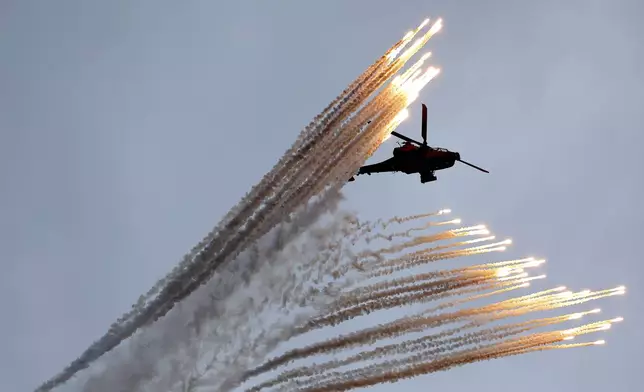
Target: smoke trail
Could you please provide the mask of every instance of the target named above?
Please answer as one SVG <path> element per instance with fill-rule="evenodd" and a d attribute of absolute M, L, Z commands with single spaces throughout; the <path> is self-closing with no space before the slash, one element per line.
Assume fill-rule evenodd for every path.
<path fill-rule="evenodd" d="M 540 265 L 542 261 L 529 258 L 487 264 L 455 270 L 413 276 L 388 282 L 381 282 L 363 288 L 349 290 L 343 295 L 342 310 L 338 313 L 337 307 L 330 313 L 309 321 L 302 326 L 293 328 L 288 338 L 315 328 L 331 325 L 357 315 L 389 307 L 396 307 L 406 305 L 420 299 L 435 296 L 438 300 L 444 294 L 454 291 L 454 296 L 469 291 L 481 291 L 503 287 L 507 288 L 491 292 L 499 294 L 508 290 L 527 286 L 532 278 L 525 273 L 525 269 Z M 539 311 L 574 305 L 611 295 L 624 294 L 624 288 L 594 292 L 588 290 L 577 293 L 561 292 L 563 288 L 557 288 L 476 307 L 430 316 L 415 316 L 407 317 L 328 340 L 288 351 L 247 372 L 240 383 L 290 362 L 317 354 L 337 352 L 341 350 L 359 346 L 370 346 L 383 339 L 391 338 L 414 332 L 419 332 L 451 323 L 473 321 L 465 327 L 479 326 L 485 323 Z M 592 330 L 590 324 L 577 330 L 569 330 L 570 334 L 587 333 Z M 457 258 L 477 253 L 467 250 L 458 253 Z M 449 335 L 463 332 L 463 327 L 450 330 Z M 316 374 L 320 374 L 325 370 L 314 366 L 312 371 Z M 606 328 L 606 322 L 600 322 L 594 330 Z M 431 279 L 442 276 L 449 276 L 449 278 L 432 282 Z M 350 375 L 337 376 L 338 380 L 353 377 L 356 373 Z M 429 278 L 429 282 L 417 284 L 423 278 Z M 398 347 L 411 347 L 410 341 Z M 482 285 L 470 290 L 467 285 Z M 449 351 L 454 348 L 442 347 L 441 351 Z M 560 317 L 552 319 L 560 321 L 569 319 Z M 338 381 L 334 381 L 333 388 L 339 387 Z M 279 380 L 286 382 L 288 377 L 284 376 Z M 382 365 L 387 368 L 391 368 L 392 364 Z M 333 374 L 322 377 L 334 378 Z M 293 377 L 296 373 L 286 372 Z M 400 294 L 418 292 L 411 295 Z M 474 297 L 465 299 L 471 301 Z M 438 287 L 438 291 L 431 290 Z M 404 377 L 404 371 L 400 377 Z"/>
<path fill-rule="evenodd" d="M 344 359 L 283 372 L 276 379 L 256 385 L 252 390 L 278 385 L 309 390 L 345 390 L 443 370 L 473 362 L 550 349 L 582 347 L 590 343 L 556 344 L 574 337 L 607 329 L 618 319 L 596 322 L 569 329 L 515 336 L 538 328 L 575 318 L 562 316 L 475 330 L 486 324 L 532 313 L 581 304 L 607 296 L 623 294 L 625 289 L 574 292 L 552 289 L 482 305 L 473 302 L 529 286 L 533 279 L 525 270 L 541 264 L 533 259 L 520 259 L 431 272 L 415 271 L 434 262 L 504 251 L 510 242 L 485 243 L 495 237 L 462 238 L 490 234 L 484 226 L 473 226 L 413 237 L 413 233 L 460 221 L 430 222 L 394 233 L 372 232 L 395 222 L 401 224 L 444 214 L 449 211 L 363 223 L 350 214 L 339 213 L 340 189 L 362 163 L 407 116 L 407 107 L 440 71 L 436 68 L 421 69 L 428 53 L 404 72 L 404 66 L 442 26 L 440 18 L 426 33 L 412 43 L 412 39 L 427 25 L 428 19 L 393 46 L 354 81 L 311 122 L 275 166 L 174 269 L 110 327 L 110 331 L 60 373 L 37 389 L 45 391 L 60 385 L 129 337 L 125 352 L 114 351 L 107 356 L 107 369 L 91 374 L 84 387 L 91 390 L 193 390 L 201 386 L 226 392 L 271 370 L 308 357 L 362 347 L 364 351 Z M 440 301 L 450 298 L 446 302 L 407 317 L 287 351 L 264 361 L 278 345 L 315 329 L 326 328 L 373 312 Z M 380 341 L 420 333 L 426 336 L 374 348 Z M 375 240 L 386 242 L 380 249 L 359 249 Z M 363 366 L 346 372 L 334 370 L 349 364 Z M 387 361 L 368 365 L 364 361 L 383 358 Z M 405 356 L 393 360 L 387 354 Z M 401 272 L 407 276 L 389 278 Z M 594 311 L 573 314 L 582 316 Z"/>
<path fill-rule="evenodd" d="M 254 248 L 240 256 L 233 268 L 242 266 L 241 271 L 226 269 L 220 272 L 213 280 L 196 292 L 166 317 L 143 334 L 135 336 L 129 344 L 129 352 L 124 356 L 118 356 L 109 361 L 106 370 L 92 375 L 84 387 L 93 391 L 112 390 L 115 385 L 121 385 L 123 390 L 136 390 L 153 378 L 159 378 L 160 372 L 156 369 L 159 358 L 167 358 L 172 354 L 183 360 L 182 368 L 190 368 L 192 361 L 185 361 L 186 354 L 181 351 L 195 351 L 197 342 L 205 341 L 224 352 L 232 352 L 231 355 L 220 355 L 216 359 L 222 361 L 229 357 L 236 357 L 241 348 L 229 346 L 229 343 L 243 341 L 249 337 L 241 330 L 270 305 L 275 303 L 280 296 L 288 296 L 289 286 L 300 277 L 288 274 L 288 269 L 297 261 L 307 256 L 293 247 L 293 243 L 305 235 L 308 246 L 324 246 L 330 237 L 351 229 L 347 215 L 337 210 L 341 195 L 337 194 L 333 198 L 309 205 L 290 222 L 285 222 L 259 241 Z M 333 217 L 331 221 L 316 229 L 326 235 L 316 238 L 308 234 L 309 228 L 325 216 Z M 206 326 L 214 320 L 219 324 L 210 331 Z M 167 374 L 160 379 L 173 378 Z M 248 292 L 254 293 L 252 297 L 248 297 Z"/>
<path fill-rule="evenodd" d="M 90 390 L 103 391 L 120 384 L 129 391 L 144 387 L 154 390 L 178 390 L 203 386 L 216 390 L 230 390 L 279 365 L 318 353 L 337 352 L 350 347 L 365 347 L 369 349 L 348 358 L 308 367 L 308 372 L 285 371 L 277 378 L 251 386 L 251 391 L 282 384 L 289 390 L 307 388 L 345 388 L 348 378 L 369 384 L 381 379 L 375 376 L 386 370 L 417 366 L 422 361 L 436 361 L 463 346 L 497 340 L 548 324 L 542 320 L 496 327 L 488 336 L 484 331 L 464 332 L 491 322 L 536 311 L 570 305 L 604 296 L 622 293 L 623 289 L 594 292 L 563 292 L 563 287 L 427 317 L 418 314 L 294 351 L 281 359 L 277 358 L 248 371 L 279 344 L 305 331 L 307 325 L 322 327 L 335 317 L 342 317 L 342 311 L 364 308 L 375 311 L 389 307 L 405 306 L 419 299 L 428 298 L 435 301 L 454 295 L 468 295 L 473 292 L 493 290 L 490 294 L 525 287 L 532 278 L 524 271 L 540 266 L 543 261 L 527 258 L 421 273 L 412 272 L 415 266 L 405 265 L 405 276 L 370 282 L 370 270 L 353 269 L 353 273 L 363 278 L 344 282 L 344 276 L 332 274 L 341 265 L 352 265 L 359 248 L 355 242 L 363 242 L 374 231 L 363 229 L 382 226 L 382 222 L 361 222 L 354 216 L 316 207 L 314 203 L 307 209 L 313 217 L 329 211 L 330 221 L 319 227 L 312 227 L 300 233 L 307 238 L 299 242 L 285 234 L 295 232 L 294 228 L 306 226 L 310 220 L 292 221 L 293 226 L 284 223 L 272 232 L 275 237 L 263 237 L 256 247 L 268 250 L 253 258 L 268 269 L 247 280 L 262 286 L 265 291 L 255 295 L 242 313 L 239 299 L 232 295 L 202 306 L 202 313 L 186 309 L 185 314 L 202 318 L 196 323 L 203 332 L 197 333 L 173 356 L 147 350 L 164 358 L 165 365 L 146 366 L 134 374 L 125 362 L 85 384 Z M 367 365 L 348 372 L 338 372 L 333 369 L 386 357 L 391 353 L 411 355 L 396 362 Z M 426 336 L 378 348 L 369 347 L 380 340 L 425 331 L 430 333 Z M 388 250 L 400 246 L 393 243 L 383 248 L 383 261 L 409 259 L 409 255 L 399 256 Z M 239 298 L 260 292 L 251 287 L 235 285 Z M 430 332 L 437 325 L 462 322 L 466 324 L 440 332 Z M 263 318 L 279 308 L 286 309 L 277 321 L 269 321 Z M 431 221 L 415 227 L 441 228 Z M 226 314 L 226 320 L 220 320 L 213 308 L 222 307 L 218 314 Z M 570 316 L 559 316 L 549 321 L 564 322 Z M 450 231 L 460 233 L 471 231 L 468 226 Z M 452 236 L 443 236 L 438 242 L 454 240 Z M 419 238 L 435 238 L 436 235 L 421 234 Z M 270 250 L 280 243 L 284 251 Z M 458 257 L 471 256 L 471 252 L 461 252 Z M 460 300 L 473 301 L 479 294 Z M 208 349 L 201 348 L 196 342 L 207 345 Z M 353 286 L 364 280 L 365 286 Z M 413 250 L 410 254 L 423 254 Z M 256 249 L 247 255 L 258 253 Z"/>
<path fill-rule="evenodd" d="M 384 55 L 361 74 L 304 129 L 296 141 L 273 168 L 222 220 L 219 225 L 188 253 L 175 269 L 138 300 L 132 309 L 117 320 L 106 335 L 97 341 L 59 374 L 37 389 L 44 392 L 64 382 L 142 327 L 162 318 L 179 301 L 188 296 L 212 277 L 216 269 L 234 261 L 241 253 L 278 224 L 284 216 L 288 216 L 327 186 L 337 184 L 330 192 L 335 192 L 340 182 L 337 178 L 319 178 L 319 171 L 314 170 L 324 159 L 325 146 L 330 146 L 337 137 L 348 142 L 342 135 L 358 135 L 363 124 L 352 123 L 351 127 L 342 126 L 357 108 L 364 105 L 371 94 L 402 68 L 405 64 L 423 45 L 415 43 L 401 55 L 401 51 L 426 24 L 426 22 L 392 46 Z M 435 28 L 423 36 L 424 43 L 439 29 Z M 309 186 L 312 181 L 316 186 Z"/>
<path fill-rule="evenodd" d="M 350 252 L 346 252 L 353 246 L 351 237 L 342 237 L 345 241 L 344 247 L 337 245 L 339 241 L 327 235 L 329 246 L 323 245 L 318 246 L 317 249 L 327 249 L 331 247 L 345 253 L 345 257 L 334 263 L 328 261 L 333 252 L 329 252 L 325 257 L 314 257 L 312 262 L 304 262 L 300 269 L 301 273 L 297 279 L 293 279 L 289 283 L 302 282 L 309 282 L 309 289 L 292 290 L 289 294 L 285 294 L 281 302 L 289 302 L 296 307 L 301 307 L 309 304 L 317 304 L 321 308 L 328 308 L 335 297 L 336 291 L 332 290 L 335 281 L 331 275 L 332 267 L 342 262 L 349 263 L 351 259 Z M 290 337 L 292 329 L 287 321 L 284 325 L 264 326 L 264 333 L 255 340 L 244 338 L 230 338 L 230 341 L 243 341 L 248 342 L 243 348 L 239 347 L 235 349 L 233 362 L 220 360 L 219 367 L 212 372 L 227 375 L 226 379 L 211 377 L 207 382 L 202 380 L 210 388 L 214 388 L 218 390 L 228 390 L 233 388 L 241 375 L 253 361 L 253 357 L 262 358 L 262 350 L 257 345 L 264 347 L 269 351 L 271 346 Z M 360 226 L 355 223 L 357 219 L 349 217 L 343 221 L 350 225 L 352 229 L 345 231 L 359 237 L 358 231 Z M 297 320 L 308 319 L 314 316 L 310 311 L 301 311 L 295 319 L 297 325 Z M 367 222 L 362 227 L 375 225 Z M 232 369 L 239 369 L 239 375 L 235 375 L 237 371 Z M 330 280 L 325 282 L 324 275 Z M 313 230 L 309 230 L 307 234 L 312 234 Z M 323 234 L 318 238 L 324 238 Z M 301 254 L 307 254 L 304 250 Z M 318 286 L 317 289 L 310 286 Z"/>
<path fill-rule="evenodd" d="M 272 335 L 267 331 L 252 337 L 246 327 L 257 322 L 265 311 L 276 311 L 275 306 L 299 307 L 312 303 L 327 309 L 334 296 L 332 282 L 325 286 L 323 276 L 330 276 L 333 267 L 351 260 L 352 241 L 361 239 L 366 234 L 359 234 L 362 227 L 374 227 L 379 224 L 366 222 L 359 226 L 357 217 L 336 210 L 342 195 L 337 194 L 330 198 L 321 198 L 310 204 L 292 220 L 281 224 L 240 257 L 235 265 L 244 265 L 240 272 L 223 270 L 205 287 L 195 293 L 145 334 L 134 338 L 129 344 L 128 354 L 109 358 L 106 371 L 93 374 L 85 384 L 86 389 L 98 391 L 111 390 L 116 384 L 127 390 L 138 390 L 144 385 L 148 388 L 170 389 L 166 383 L 180 374 L 191 374 L 192 383 L 208 381 L 209 387 L 220 383 L 209 376 L 225 369 L 238 368 L 244 371 L 252 357 L 253 347 Z M 189 371 L 196 367 L 194 358 L 208 357 L 200 347 L 204 342 L 212 349 L 221 352 L 207 361 L 198 372 Z M 159 358 L 164 358 L 164 362 L 175 361 L 172 371 L 157 364 Z M 248 284 L 259 281 L 263 291 Z M 248 297 L 247 292 L 256 293 L 242 301 L 238 297 Z M 327 225 L 312 225 L 321 219 Z M 334 263 L 327 263 L 334 256 L 338 257 Z M 295 241 L 303 234 L 307 240 Z M 319 250 L 326 250 L 326 256 L 318 254 Z M 288 273 L 297 267 L 297 275 Z M 216 328 L 206 327 L 216 321 Z M 242 346 L 230 342 L 246 342 Z M 309 311 L 303 317 L 312 317 Z M 309 255 L 317 255 L 309 259 Z"/>

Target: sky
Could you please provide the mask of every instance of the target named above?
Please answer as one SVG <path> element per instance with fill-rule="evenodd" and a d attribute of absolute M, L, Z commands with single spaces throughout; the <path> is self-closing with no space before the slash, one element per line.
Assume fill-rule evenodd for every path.
<path fill-rule="evenodd" d="M 466 222 L 485 223 L 498 235 L 513 237 L 516 254 L 547 257 L 548 288 L 563 284 L 576 289 L 628 286 L 627 295 L 596 302 L 608 317 L 624 316 L 626 320 L 608 333 L 603 347 L 534 354 L 470 365 L 452 371 L 408 380 L 394 386 L 411 391 L 434 389 L 497 391 L 573 390 L 578 391 L 635 390 L 638 355 L 644 348 L 638 327 L 644 322 L 638 301 L 643 296 L 640 245 L 644 220 L 644 180 L 641 159 L 644 89 L 644 46 L 639 25 L 644 9 L 641 1 L 389 1 L 261 2 L 168 1 L 0 1 L 0 239 L 0 310 L 0 390 L 30 391 L 72 361 L 155 282 L 166 274 L 277 161 L 305 125 L 386 49 L 426 17 L 444 17 L 444 29 L 426 45 L 442 74 L 424 89 L 399 131 L 414 138 L 419 132 L 420 99 L 429 107 L 429 144 L 460 151 L 462 158 L 491 170 L 489 176 L 461 165 L 438 174 L 438 182 L 422 185 L 416 176 L 390 175 L 363 177 L 345 188 L 349 206 L 366 219 L 420 213 L 448 207 Z M 386 158 L 395 144 L 390 139 L 369 162 Z M 388 385 L 371 389 L 385 392 L 395 387 Z"/>

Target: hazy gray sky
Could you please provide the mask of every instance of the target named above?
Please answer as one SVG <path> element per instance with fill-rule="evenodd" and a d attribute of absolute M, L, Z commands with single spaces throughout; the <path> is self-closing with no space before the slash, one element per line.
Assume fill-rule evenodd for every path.
<path fill-rule="evenodd" d="M 628 296 L 598 301 L 607 317 L 624 316 L 627 321 L 608 333 L 606 347 L 534 354 L 489 362 L 406 381 L 399 386 L 414 391 L 475 388 L 486 391 L 604 391 L 609 388 L 633 391 L 640 387 L 635 374 L 644 345 L 641 339 L 642 258 L 639 249 L 644 221 L 642 164 L 644 81 L 641 23 L 644 7 L 642 1 L 389 1 L 379 0 L 306 2 L 108 1 L 1 1 L 0 6 L 0 273 L 0 390 L 29 391 L 73 360 L 143 293 L 164 275 L 277 160 L 304 126 L 360 72 L 424 17 L 444 17 L 445 29 L 426 46 L 444 72 L 420 94 L 429 107 L 429 143 L 461 151 L 463 158 L 490 169 L 488 176 L 462 166 L 438 174 L 439 182 L 422 186 L 416 176 L 390 175 L 362 177 L 346 189 L 352 205 L 366 218 L 425 212 L 448 206 L 469 223 L 487 223 L 497 234 L 514 238 L 514 253 L 548 257 L 546 288 L 564 284 L 576 289 L 628 286 Z M 399 131 L 414 137 L 419 133 L 418 103 Z M 373 158 L 385 158 L 394 144 L 390 140 Z M 390 390 L 390 384 L 372 390 Z"/>

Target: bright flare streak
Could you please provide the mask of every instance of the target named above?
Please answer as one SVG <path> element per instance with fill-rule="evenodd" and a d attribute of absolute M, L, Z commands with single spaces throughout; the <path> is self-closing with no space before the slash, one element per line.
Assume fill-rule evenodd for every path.
<path fill-rule="evenodd" d="M 523 282 L 528 282 L 534 280 L 543 279 L 547 278 L 546 277 L 545 273 L 544 275 L 541 275 L 533 277 L 527 277 L 520 280 Z"/>
<path fill-rule="evenodd" d="M 397 58 L 401 51 L 417 33 L 429 23 L 429 17 L 420 24 L 418 28 L 412 31 L 409 31 L 403 36 L 401 44 L 395 49 L 387 55 L 388 63 L 392 62 Z M 431 38 L 431 35 L 435 34 L 440 28 L 439 29 L 430 34 L 428 31 L 427 35 Z M 405 55 L 407 55 L 411 48 L 404 52 Z M 422 38 L 418 40 L 422 45 Z M 417 49 L 411 53 L 415 53 L 419 48 L 415 48 Z M 439 22 L 443 23 L 439 19 L 435 24 Z M 415 43 L 416 46 L 420 46 Z"/>
<path fill-rule="evenodd" d="M 402 110 L 396 115 L 395 120 L 398 121 L 402 121 L 406 120 L 409 116 L 409 110 L 406 108 L 405 108 Z"/>
<path fill-rule="evenodd" d="M 462 231 L 458 230 L 460 231 L 453 232 L 459 235 L 456 236 L 461 237 L 467 236 L 482 235 L 486 235 L 490 234 L 488 230 L 476 230 L 466 231 Z"/>
<path fill-rule="evenodd" d="M 538 260 L 533 260 L 526 264 L 525 267 L 536 267 L 546 262 L 546 260 L 545 259 L 542 259 Z"/>
<path fill-rule="evenodd" d="M 440 73 L 440 69 L 435 67 L 429 67 L 423 74 L 416 79 L 411 79 L 403 84 L 401 87 L 405 93 L 407 99 L 406 106 L 410 105 L 413 102 L 418 98 L 419 92 L 421 89 Z"/>
<path fill-rule="evenodd" d="M 398 124 L 400 123 L 409 117 L 409 112 L 407 108 L 403 108 L 391 121 L 390 124 Z M 391 137 L 391 133 L 387 133 L 383 138 L 381 141 L 381 143 L 387 140 Z"/>
<path fill-rule="evenodd" d="M 530 274 L 523 272 L 525 273 L 520 273 L 516 275 L 498 278 L 499 281 L 506 281 L 520 279 L 527 279 L 529 275 Z M 513 273 L 516 273 L 516 271 L 513 271 Z"/>
<path fill-rule="evenodd" d="M 599 313 L 600 311 L 601 310 L 597 308 L 590 311 L 581 312 L 572 314 L 569 316 L 568 320 L 579 319 L 584 316 L 590 314 Z"/>
<path fill-rule="evenodd" d="M 501 269 L 497 270 L 496 276 L 499 277 L 504 277 L 510 275 L 510 274 L 512 270 L 511 268 L 499 268 Z"/>
<path fill-rule="evenodd" d="M 429 31 L 430 35 L 433 35 L 437 33 L 442 29 L 443 25 L 442 18 L 439 18 L 430 29 Z"/>
<path fill-rule="evenodd" d="M 406 50 L 405 50 L 398 60 L 403 59 L 400 61 L 406 61 L 410 58 L 419 50 L 421 45 L 423 44 L 424 38 L 419 38 Z"/>
<path fill-rule="evenodd" d="M 428 83 L 440 73 L 440 69 L 435 67 L 431 66 L 421 75 L 413 80 L 413 87 L 419 91 Z"/>
<path fill-rule="evenodd" d="M 487 229 L 485 225 L 477 225 L 475 226 L 465 227 L 449 230 L 454 233 L 466 231 L 481 230 L 485 230 Z"/>
<path fill-rule="evenodd" d="M 413 91 L 408 93 L 407 94 L 407 106 L 409 105 L 417 99 L 419 95 L 417 91 Z"/>
<path fill-rule="evenodd" d="M 423 70 L 419 69 L 415 71 L 414 72 L 410 78 L 408 79 L 413 80 L 414 80 L 418 78 L 421 75 L 422 71 Z"/>
<path fill-rule="evenodd" d="M 505 245 L 508 243 L 505 241 L 500 241 L 502 242 L 498 242 L 490 244 L 483 245 L 472 248 L 470 249 L 473 250 L 473 251 L 486 249 L 496 247 L 500 247 L 504 248 L 506 247 L 501 245 Z"/>
<path fill-rule="evenodd" d="M 484 237 L 476 239 L 465 241 L 465 242 L 469 244 L 469 243 L 473 243 L 487 241 L 495 239 L 495 236 L 487 236 L 489 237 Z"/>

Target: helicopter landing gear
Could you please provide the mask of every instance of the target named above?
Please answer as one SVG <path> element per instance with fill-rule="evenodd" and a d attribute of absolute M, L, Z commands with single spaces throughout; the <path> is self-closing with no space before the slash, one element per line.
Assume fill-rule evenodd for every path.
<path fill-rule="evenodd" d="M 422 172 L 420 173 L 420 177 L 421 183 L 425 183 L 430 182 L 437 180 L 437 178 L 432 171 L 428 171 L 426 172 Z"/>

